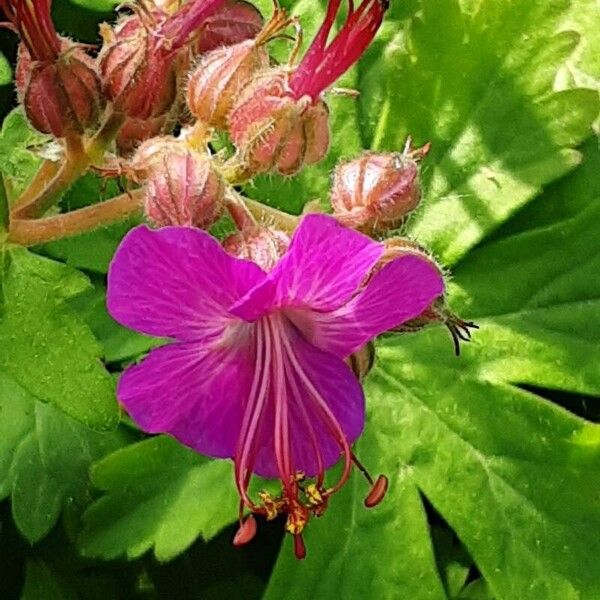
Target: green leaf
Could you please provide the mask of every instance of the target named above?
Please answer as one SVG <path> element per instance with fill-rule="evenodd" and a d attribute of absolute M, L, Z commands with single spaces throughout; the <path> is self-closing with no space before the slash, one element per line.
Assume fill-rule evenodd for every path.
<path fill-rule="evenodd" d="M 101 349 L 87 325 L 65 305 L 65 301 L 89 289 L 89 281 L 80 273 L 59 263 L 32 254 L 21 248 L 13 247 L 8 250 L 9 264 L 3 283 L 5 306 L 0 321 L 0 374 L 11 379 L 39 400 L 52 403 L 69 415 L 94 428 L 103 429 L 114 427 L 118 420 L 118 409 L 115 398 L 113 380 L 100 361 Z"/>
<path fill-rule="evenodd" d="M 39 149 L 48 142 L 50 138 L 42 135 L 33 129 L 28 122 L 20 106 L 12 110 L 4 120 L 0 132 L 0 171 L 4 176 L 11 200 L 15 197 L 24 189 L 39 167 L 41 160 L 34 150 Z"/>
<path fill-rule="evenodd" d="M 9 85 L 12 81 L 12 70 L 9 62 L 4 54 L 0 51 L 0 86 Z"/>
<path fill-rule="evenodd" d="M 120 0 L 71 0 L 72 4 L 78 5 L 86 9 L 101 12 L 106 12 L 110 11 L 114 9 L 120 4 L 121 4 Z"/>
<path fill-rule="evenodd" d="M 600 238 L 596 233 L 600 215 L 600 201 L 594 200 L 568 220 L 496 241 L 473 252 L 458 265 L 451 290 L 453 307 L 481 325 L 470 345 L 466 345 L 460 358 L 453 357 L 447 332 L 441 328 L 390 338 L 379 346 L 376 367 L 367 381 L 368 427 L 356 447 L 357 456 L 373 471 L 391 475 L 390 491 L 382 504 L 369 513 L 360 506 L 365 490 L 356 473 L 346 489 L 331 501 L 330 514 L 309 525 L 306 538 L 311 558 L 305 569 L 295 572 L 289 541 L 275 569 L 267 598 L 282 597 L 287 586 L 298 587 L 297 597 L 323 589 L 331 594 L 341 584 L 343 598 L 361 598 L 372 592 L 379 597 L 444 597 L 432 566 L 431 545 L 418 492 L 422 493 L 455 531 L 498 600 L 593 600 L 600 596 L 600 576 L 595 562 L 600 550 L 600 507 L 597 494 L 600 483 L 600 428 L 515 385 L 519 384 L 600 395 L 600 350 L 596 334 L 600 327 Z"/>
<path fill-rule="evenodd" d="M 139 218 L 131 218 L 124 221 L 96 229 L 86 233 L 45 244 L 37 249 L 46 255 L 65 262 L 69 265 L 79 269 L 102 274 L 106 274 L 111 260 L 120 242 L 126 233 L 134 226 L 140 223 Z M 105 180 L 94 174 L 88 173 L 82 177 L 71 187 L 62 200 L 61 205 L 66 212 L 94 204 L 121 194 L 121 190 L 114 179 Z"/>
<path fill-rule="evenodd" d="M 147 336 L 121 326 L 108 314 L 106 306 L 106 287 L 102 284 L 96 284 L 93 288 L 71 300 L 69 304 L 85 321 L 103 347 L 103 358 L 108 363 L 119 362 L 135 358 L 155 347 L 163 343 L 163 339 Z"/>
<path fill-rule="evenodd" d="M 457 598 L 457 600 L 494 600 L 487 584 L 483 578 L 479 578 L 466 586 L 461 592 Z"/>
<path fill-rule="evenodd" d="M 572 55 L 580 39 L 576 32 L 558 32 L 570 3 L 566 0 L 536 0 L 524 3 L 513 0 L 485 2 L 450 0 L 423 0 L 418 14 L 406 28 L 401 21 L 388 20 L 379 40 L 380 54 L 367 56 L 360 64 L 361 113 L 364 139 L 376 149 L 401 150 L 407 135 L 412 134 L 418 144 L 431 140 L 433 149 L 423 164 L 424 202 L 411 221 L 408 229 L 420 242 L 432 248 L 446 264 L 454 263 L 481 239 L 539 193 L 541 187 L 578 165 L 579 155 L 573 148 L 591 133 L 591 126 L 598 113 L 598 91 L 587 89 L 553 90 L 556 73 Z"/>
<path fill-rule="evenodd" d="M 11 496 L 14 521 L 21 533 L 32 543 L 40 540 L 54 527 L 63 509 L 79 506 L 88 499 L 88 470 L 91 463 L 122 445 L 128 439 L 120 432 L 102 433 L 94 432 L 51 406 L 39 402 L 11 380 L 0 376 L 0 498 Z"/>
<path fill-rule="evenodd" d="M 225 461 L 211 461 L 180 445 L 171 438 L 159 436 L 122 449 L 107 457 L 92 467 L 92 480 L 94 485 L 106 493 L 84 513 L 84 528 L 80 540 L 81 551 L 85 556 L 111 559 L 125 554 L 130 559 L 139 557 L 153 547 L 157 560 L 167 561 L 184 551 L 200 536 L 207 541 L 237 518 L 238 497 L 232 480 L 231 465 Z"/>
<path fill-rule="evenodd" d="M 40 560 L 30 560 L 27 564 L 25 579 L 25 584 L 21 598 L 21 600 L 61 600 L 76 600 L 77 596 L 76 591 L 69 586 L 63 579 L 44 562 Z"/>
<path fill-rule="evenodd" d="M 10 210 L 3 177 L 0 172 L 0 242 L 4 242 L 9 225 L 10 219 Z"/>

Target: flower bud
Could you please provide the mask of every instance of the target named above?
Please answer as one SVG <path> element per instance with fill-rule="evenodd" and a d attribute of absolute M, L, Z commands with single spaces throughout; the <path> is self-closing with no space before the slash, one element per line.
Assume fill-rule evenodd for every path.
<path fill-rule="evenodd" d="M 70 132 L 80 134 L 97 123 L 101 108 L 101 96 L 100 83 L 92 59 L 79 48 L 67 40 L 62 40 L 62 53 L 53 61 L 33 60 L 25 45 L 20 45 L 16 73 L 18 96 L 32 125 L 39 131 L 58 138 L 63 137 Z"/>
<path fill-rule="evenodd" d="M 187 104 L 192 114 L 207 125 L 226 130 L 228 115 L 241 92 L 249 83 L 255 74 L 269 66 L 269 56 L 264 46 L 290 22 L 285 12 L 279 9 L 254 39 L 247 39 L 230 46 L 223 46 L 205 54 L 200 60 L 190 77 L 187 93 Z"/>
<path fill-rule="evenodd" d="M 241 0 L 231 0 L 207 19 L 200 29 L 199 38 L 194 47 L 195 53 L 199 55 L 224 46 L 230 46 L 246 40 L 255 38 L 259 33 L 263 25 L 263 18 L 258 9 L 248 2 Z"/>
<path fill-rule="evenodd" d="M 268 67 L 269 58 L 265 48 L 261 46 L 257 46 L 254 40 L 247 40 L 231 46 L 227 46 L 216 49 L 204 55 L 200 60 L 190 77 L 187 92 L 187 103 L 191 112 L 195 117 L 208 125 L 221 129 L 226 129 L 227 116 L 235 100 L 252 75 L 259 69 Z"/>
<path fill-rule="evenodd" d="M 373 367 L 375 359 L 375 349 L 373 343 L 370 342 L 364 346 L 344 360 L 352 370 L 358 380 L 361 381 L 366 377 Z"/>
<path fill-rule="evenodd" d="M 280 70 L 270 69 L 258 75 L 253 83 L 246 88 L 230 113 L 228 121 L 230 135 L 248 169 L 254 174 L 270 171 L 276 171 L 284 175 L 293 175 L 303 167 L 317 162 L 325 156 L 329 145 L 328 108 L 322 100 L 314 101 L 306 95 L 298 100 L 289 93 L 287 86 L 287 73 Z"/>
<path fill-rule="evenodd" d="M 114 104 L 116 109 L 131 117 L 144 120 L 164 114 L 170 108 L 176 97 L 176 53 L 166 51 L 160 45 L 154 31 L 149 31 L 136 14 L 120 21 L 114 29 L 105 26 L 101 29 L 104 45 L 99 57 L 100 71 L 105 94 Z"/>
<path fill-rule="evenodd" d="M 460 355 L 460 341 L 467 342 L 471 340 L 471 329 L 479 329 L 475 323 L 463 320 L 450 310 L 444 296 L 439 296 L 418 316 L 404 323 L 394 331 L 401 333 L 418 331 L 431 324 L 440 323 L 444 324 L 451 334 L 456 355 Z M 382 257 L 373 270 L 371 276 L 381 269 L 391 261 L 402 256 L 411 255 L 416 255 L 426 260 L 439 271 L 440 275 L 444 276 L 445 274 L 442 268 L 421 246 L 410 240 L 402 238 L 392 238 L 385 241 L 386 249 Z"/>
<path fill-rule="evenodd" d="M 289 236 L 280 230 L 260 225 L 253 225 L 227 237 L 223 242 L 224 249 L 235 257 L 254 262 L 266 272 L 270 271 L 287 251 L 290 241 Z"/>
<path fill-rule="evenodd" d="M 334 171 L 331 201 L 335 216 L 346 225 L 371 231 L 395 229 L 400 225 L 406 215 L 417 207 L 421 197 L 418 163 L 413 159 L 400 153 L 377 154 L 368 152 L 356 159 L 338 165 Z"/>
<path fill-rule="evenodd" d="M 151 168 L 147 179 L 144 203 L 145 215 L 151 223 L 158 227 L 171 225 L 192 226 L 207 229 L 219 218 L 222 210 L 225 184 L 213 166 L 209 158 L 193 152 L 189 151 L 163 155 L 162 159 Z"/>

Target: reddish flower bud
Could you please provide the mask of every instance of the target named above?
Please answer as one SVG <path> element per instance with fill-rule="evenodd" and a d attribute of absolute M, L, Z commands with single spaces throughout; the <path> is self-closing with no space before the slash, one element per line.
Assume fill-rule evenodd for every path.
<path fill-rule="evenodd" d="M 241 0 L 231 0 L 212 15 L 206 19 L 200 30 L 199 38 L 194 47 L 194 51 L 198 54 L 205 53 L 220 47 L 232 45 L 247 40 L 255 38 L 263 27 L 263 18 L 258 9 L 248 2 Z"/>
<path fill-rule="evenodd" d="M 208 125 L 222 129 L 226 129 L 228 115 L 240 94 L 258 71 L 266 69 L 269 65 L 269 56 L 264 46 L 290 22 L 283 10 L 276 10 L 272 18 L 254 39 L 242 41 L 236 44 L 215 49 L 202 56 L 190 77 L 187 93 L 187 103 L 192 115 Z"/>
<path fill-rule="evenodd" d="M 193 226 L 201 228 L 208 228 L 218 219 L 222 210 L 225 184 L 213 166 L 209 158 L 193 152 L 188 151 L 183 153 L 165 154 L 162 159 L 151 168 L 147 181 L 144 203 L 145 214 L 150 222 L 159 227 L 171 225 Z"/>
<path fill-rule="evenodd" d="M 366 377 L 373 367 L 375 359 L 375 349 L 373 343 L 370 342 L 344 360 L 352 370 L 359 381 L 361 381 Z"/>
<path fill-rule="evenodd" d="M 328 109 L 324 102 L 320 100 L 314 103 L 306 96 L 297 101 L 289 93 L 287 82 L 288 74 L 279 70 L 270 70 L 258 75 L 252 84 L 245 89 L 229 116 L 229 130 L 233 141 L 251 172 L 258 173 L 273 170 L 285 175 L 292 175 L 297 172 L 304 166 L 317 162 L 325 156 L 329 145 Z"/>
<path fill-rule="evenodd" d="M 21 74 L 18 81 L 18 92 L 27 116 L 34 127 L 41 132 L 53 135 L 58 138 L 63 137 L 69 132 L 80 133 L 97 123 L 101 107 L 100 83 L 94 68 L 93 62 L 80 48 L 73 47 L 60 55 L 55 62 L 32 61 L 26 49 L 19 52 L 19 73 L 28 72 L 24 78 Z"/>
<path fill-rule="evenodd" d="M 0 6 L 11 21 L 21 38 L 16 73 L 16 81 L 19 98 L 32 125 L 40 131 L 59 138 L 71 133 L 79 134 L 97 122 L 101 106 L 100 83 L 92 59 L 78 46 L 69 40 L 59 37 L 51 20 L 49 0 L 41 0 L 37 2 L 26 2 L 14 0 L 1 0 Z"/>
<path fill-rule="evenodd" d="M 421 198 L 418 161 L 408 153 L 390 153 L 380 154 L 368 152 L 358 158 L 338 165 L 334 171 L 331 198 L 331 203 L 336 217 L 345 224 L 352 227 L 364 229 L 370 232 L 398 228 L 408 213 L 416 208 Z"/>
<path fill-rule="evenodd" d="M 222 6 L 225 0 L 193 0 L 171 15 L 159 10 L 148 12 L 140 8 L 138 13 L 123 20 L 113 29 L 105 26 L 102 31 L 104 46 L 99 58 L 100 67 L 105 93 L 118 110 L 131 117 L 142 119 L 158 116 L 168 111 L 176 98 L 178 61 L 187 59 L 182 50 L 193 32 L 215 11 Z"/>
<path fill-rule="evenodd" d="M 231 136 L 243 160 L 247 162 L 249 170 L 256 173 L 274 170 L 287 175 L 294 174 L 304 166 L 319 161 L 325 156 L 329 145 L 328 110 L 321 98 L 322 93 L 358 60 L 375 35 L 381 23 L 387 6 L 383 0 L 364 0 L 356 10 L 350 10 L 346 22 L 336 37 L 327 45 L 328 38 L 342 0 L 330 0 L 325 19 L 308 51 L 298 66 L 290 72 L 275 69 L 262 74 L 248 86 L 229 114 L 229 128 Z"/>
<path fill-rule="evenodd" d="M 227 237 L 222 243 L 225 250 L 236 257 L 254 262 L 265 271 L 270 271 L 289 248 L 290 239 L 287 234 L 279 230 L 261 225 L 254 225 Z"/>

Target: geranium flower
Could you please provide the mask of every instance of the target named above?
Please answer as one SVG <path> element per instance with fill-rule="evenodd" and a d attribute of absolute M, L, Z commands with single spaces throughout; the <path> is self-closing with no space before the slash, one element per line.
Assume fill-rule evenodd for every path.
<path fill-rule="evenodd" d="M 323 215 L 311 215 L 303 218 L 284 255 L 268 274 L 252 262 L 228 255 L 214 238 L 197 229 L 171 226 L 155 231 L 141 225 L 126 236 L 112 261 L 108 282 L 108 309 L 119 323 L 143 333 L 172 338 L 173 342 L 152 351 L 141 363 L 126 369 L 118 385 L 118 398 L 141 429 L 151 433 L 167 433 L 204 455 L 234 459 L 236 484 L 244 506 L 271 519 L 281 513 L 287 514 L 287 530 L 295 536 L 297 556 L 305 556 L 301 534 L 310 514 L 322 514 L 329 497 L 344 484 L 354 463 L 362 469 L 350 447 L 363 430 L 365 416 L 363 390 L 344 360 L 380 334 L 418 315 L 443 292 L 444 284 L 438 270 L 420 256 L 402 256 L 376 269 L 385 247 Z M 277 498 L 263 491 L 255 501 L 247 492 L 252 474 L 281 479 L 282 493 Z M 341 459 L 345 467 L 336 484 L 325 486 L 325 470 Z M 385 485 L 379 480 L 376 485 L 380 493 Z"/>

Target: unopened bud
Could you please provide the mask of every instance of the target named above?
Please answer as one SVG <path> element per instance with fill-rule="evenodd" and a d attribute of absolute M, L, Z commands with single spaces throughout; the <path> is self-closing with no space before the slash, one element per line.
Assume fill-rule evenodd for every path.
<path fill-rule="evenodd" d="M 136 14 L 123 20 L 113 30 L 106 26 L 101 30 L 104 41 L 103 49 L 99 57 L 100 70 L 105 94 L 113 103 L 117 110 L 137 119 L 147 119 L 166 113 L 176 99 L 176 68 L 177 52 L 167 52 L 161 45 L 159 37 L 149 30 Z"/>
<path fill-rule="evenodd" d="M 263 27 L 263 18 L 258 9 L 248 2 L 241 0 L 231 0 L 207 19 L 201 27 L 198 40 L 193 49 L 198 54 L 202 54 L 223 46 L 229 46 L 247 40 L 255 38 Z"/>
<path fill-rule="evenodd" d="M 187 103 L 191 112 L 196 118 L 213 127 L 222 129 L 226 127 L 228 114 L 241 90 L 256 71 L 267 66 L 269 61 L 268 55 L 264 47 L 255 45 L 254 40 L 247 40 L 237 44 L 216 49 L 204 55 L 190 76 L 187 93 Z"/>
<path fill-rule="evenodd" d="M 260 225 L 254 225 L 227 237 L 223 242 L 224 249 L 235 257 L 251 261 L 255 263 L 268 273 L 286 252 L 289 246 L 290 238 L 283 232 L 276 229 Z"/>
<path fill-rule="evenodd" d="M 207 229 L 220 217 L 223 205 L 224 182 L 213 166 L 209 158 L 189 151 L 184 153 L 167 154 L 151 168 L 147 181 L 144 203 L 145 215 L 151 223 L 158 227 L 171 225 L 192 226 Z"/>
<path fill-rule="evenodd" d="M 252 83 L 245 89 L 229 115 L 229 133 L 242 158 L 252 173 L 275 171 L 285 175 L 293 175 L 303 167 L 320 161 L 326 154 L 329 144 L 328 108 L 321 99 L 313 100 L 307 96 L 297 99 L 289 92 L 286 72 L 270 69 L 258 75 Z"/>
<path fill-rule="evenodd" d="M 67 40 L 62 40 L 62 52 L 54 61 L 33 60 L 25 46 L 21 44 L 16 74 L 17 90 L 27 116 L 32 124 L 38 131 L 60 138 L 71 132 L 81 134 L 88 128 L 96 124 L 101 110 L 101 86 L 92 59 L 82 50 Z"/>
<path fill-rule="evenodd" d="M 280 33 L 289 21 L 285 12 L 279 8 L 254 39 L 248 39 L 229 46 L 224 46 L 213 50 L 202 56 L 197 66 L 193 71 L 189 81 L 187 96 L 187 103 L 192 114 L 205 123 L 216 128 L 225 129 L 229 113 L 243 91 L 248 85 L 257 72 L 268 69 L 269 63 L 269 56 L 265 47 L 268 42 Z"/>
<path fill-rule="evenodd" d="M 369 231 L 388 230 L 397 228 L 408 214 L 417 207 L 421 197 L 418 162 L 410 155 L 398 153 L 388 153 L 382 154 L 367 152 L 358 158 L 338 165 L 334 171 L 331 201 L 335 216 L 346 225 Z"/>

